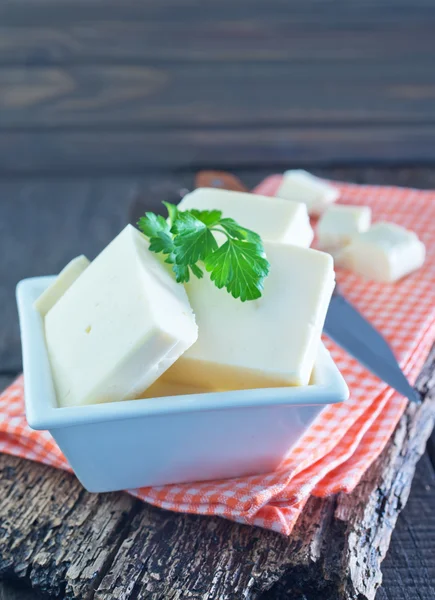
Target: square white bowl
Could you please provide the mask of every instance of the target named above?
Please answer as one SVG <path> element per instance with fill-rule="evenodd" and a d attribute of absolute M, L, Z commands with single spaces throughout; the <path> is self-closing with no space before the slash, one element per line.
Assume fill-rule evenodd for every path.
<path fill-rule="evenodd" d="M 26 417 L 31 428 L 49 430 L 84 487 L 91 492 L 105 492 L 146 486 L 234 477 L 272 471 L 279 465 L 305 430 L 326 405 L 346 401 L 349 395 L 347 386 L 331 357 L 323 345 L 319 350 L 312 385 L 306 386 L 192 394 L 126 401 L 77 407 L 58 408 L 45 343 L 43 320 L 32 304 L 55 278 L 48 276 L 25 279 L 17 285 L 17 300 L 20 320 L 24 373 Z"/>

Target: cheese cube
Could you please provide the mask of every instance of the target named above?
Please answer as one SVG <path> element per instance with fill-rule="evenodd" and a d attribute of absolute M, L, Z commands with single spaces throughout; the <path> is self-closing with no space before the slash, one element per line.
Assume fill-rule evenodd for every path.
<path fill-rule="evenodd" d="M 367 278 L 381 282 L 394 282 L 422 266 L 425 259 L 425 246 L 418 238 L 416 234 L 392 223 L 378 222 L 372 226 L 369 230 L 354 237 L 350 245 L 345 248 L 340 255 L 340 264 L 344 267 L 353 271 Z"/>
<path fill-rule="evenodd" d="M 234 218 L 240 225 L 257 232 L 264 241 L 273 241 L 288 244 L 292 244 L 308 248 L 313 238 L 313 231 L 310 224 L 306 207 L 296 202 L 287 202 L 281 199 L 268 197 L 255 194 L 238 192 L 212 188 L 199 188 L 183 197 L 179 205 L 180 210 L 196 209 L 201 210 L 211 210 L 216 209 L 222 211 L 224 217 Z"/>
<path fill-rule="evenodd" d="M 353 236 L 359 233 L 366 231 L 370 227 L 371 217 L 371 209 L 366 206 L 334 205 L 328 207 L 320 219 L 317 226 L 318 246 L 323 250 L 333 252 L 345 246 L 351 242 Z"/>
<path fill-rule="evenodd" d="M 52 307 L 88 266 L 89 266 L 90 262 L 84 255 L 80 255 L 69 262 L 59 274 L 56 279 L 38 298 L 34 304 L 35 309 L 44 317 Z"/>
<path fill-rule="evenodd" d="M 59 406 L 81 405 L 134 398 L 156 380 L 197 338 L 197 326 L 184 287 L 176 283 L 167 267 L 149 250 L 146 238 L 129 224 L 98 256 L 49 311 L 45 318 L 45 335 Z"/>
<path fill-rule="evenodd" d="M 269 242 L 265 244 L 265 251 L 271 266 L 270 273 L 265 281 L 263 294 L 260 299 L 243 303 L 235 299 L 224 290 L 218 290 L 206 275 L 202 280 L 192 279 L 186 286 L 190 301 L 196 315 L 199 331 L 198 341 L 164 374 L 164 380 L 211 389 L 223 390 L 305 385 L 309 382 L 334 284 L 333 262 L 330 255 L 315 250 Z"/>
<path fill-rule="evenodd" d="M 338 199 L 340 194 L 337 188 L 306 171 L 302 170 L 289 170 L 284 173 L 282 181 L 275 195 L 280 198 L 300 202 L 306 204 L 309 215 L 317 215 L 322 214 L 327 207 Z"/>

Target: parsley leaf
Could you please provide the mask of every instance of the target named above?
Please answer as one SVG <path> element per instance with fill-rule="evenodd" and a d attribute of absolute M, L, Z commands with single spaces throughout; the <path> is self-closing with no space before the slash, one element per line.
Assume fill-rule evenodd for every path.
<path fill-rule="evenodd" d="M 199 279 L 203 277 L 203 271 L 197 263 L 203 264 L 211 279 L 218 288 L 226 288 L 229 293 L 243 302 L 260 298 L 262 294 L 264 281 L 268 274 L 270 266 L 266 258 L 261 238 L 258 234 L 240 225 L 232 218 L 224 218 L 219 210 L 193 210 L 180 211 L 174 204 L 163 202 L 168 211 L 168 220 L 149 212 L 138 221 L 138 228 L 150 239 L 149 250 L 166 255 L 165 262 L 171 264 L 177 282 L 184 283 L 188 282 L 192 274 Z M 224 235 L 227 239 L 219 246 L 214 233 L 219 234 L 219 241 Z"/>
<path fill-rule="evenodd" d="M 177 206 L 171 203 L 163 201 L 162 203 L 166 208 L 168 212 L 168 217 L 170 225 L 171 226 L 172 226 L 177 218 L 178 213 L 178 209 Z"/>
<path fill-rule="evenodd" d="M 148 237 L 151 238 L 158 235 L 159 232 L 164 232 L 169 234 L 170 230 L 170 227 L 167 221 L 161 216 L 151 212 L 147 212 L 143 218 L 142 216 L 138 222 L 139 229 Z"/>
<path fill-rule="evenodd" d="M 180 283 L 187 283 L 190 279 L 190 269 L 194 275 L 200 280 L 203 276 L 203 272 L 198 266 L 194 264 L 189 266 L 183 265 L 173 264 L 173 270 L 175 274 L 176 281 Z"/>
<path fill-rule="evenodd" d="M 194 209 L 188 211 L 196 218 L 202 222 L 206 225 L 210 227 L 216 225 L 220 221 L 222 216 L 222 212 L 218 210 L 205 210 L 201 211 Z"/>
<path fill-rule="evenodd" d="M 260 236 L 256 233 L 239 225 L 234 219 L 228 218 L 222 218 L 218 224 L 231 236 L 237 239 L 250 241 L 250 242 L 262 244 Z"/>
<path fill-rule="evenodd" d="M 173 266 L 173 270 L 175 274 L 176 281 L 179 283 L 187 283 L 190 279 L 190 274 L 189 267 L 185 265 L 180 265 L 174 264 Z"/>
<path fill-rule="evenodd" d="M 159 231 L 156 236 L 150 237 L 150 242 L 149 249 L 153 252 L 158 253 L 162 253 L 168 255 L 172 255 L 174 251 L 174 242 L 170 234 L 166 233 L 162 231 Z M 174 263 L 174 260 L 170 261 Z"/>
<path fill-rule="evenodd" d="M 224 287 L 231 293 L 234 298 L 239 298 L 242 302 L 249 300 L 260 298 L 263 290 L 263 282 L 269 271 L 269 264 L 265 257 L 264 252 L 259 253 L 257 244 L 236 239 L 228 239 L 218 250 L 206 258 L 205 265 L 211 279 L 219 289 Z"/>
<path fill-rule="evenodd" d="M 202 261 L 211 253 L 216 250 L 218 246 L 213 234 L 207 225 L 191 214 L 191 210 L 184 212 L 179 212 L 177 219 L 171 229 L 171 233 L 175 234 L 174 240 L 175 250 L 175 263 L 182 265 L 189 265 L 194 264 L 200 260 Z"/>

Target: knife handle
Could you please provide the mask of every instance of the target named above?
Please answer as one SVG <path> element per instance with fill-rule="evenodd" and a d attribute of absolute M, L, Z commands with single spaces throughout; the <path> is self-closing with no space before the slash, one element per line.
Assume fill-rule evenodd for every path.
<path fill-rule="evenodd" d="M 205 170 L 197 173 L 195 177 L 195 188 L 202 187 L 209 187 L 242 192 L 249 192 L 248 188 L 243 183 L 239 178 L 226 171 L 221 171 Z"/>

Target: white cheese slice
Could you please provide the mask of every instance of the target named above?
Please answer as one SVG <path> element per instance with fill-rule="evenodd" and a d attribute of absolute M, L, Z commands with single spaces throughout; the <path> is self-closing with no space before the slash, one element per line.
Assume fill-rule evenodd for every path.
<path fill-rule="evenodd" d="M 206 275 L 202 280 L 192 279 L 186 286 L 190 301 L 196 315 L 199 331 L 198 341 L 164 374 L 164 380 L 220 390 L 242 389 L 309 384 L 327 310 L 334 285 L 333 259 L 330 255 L 319 251 L 288 245 L 265 242 L 266 254 L 271 265 L 270 273 L 265 282 L 263 295 L 260 299 L 243 303 L 235 299 L 224 290 L 218 290 Z"/>
<path fill-rule="evenodd" d="M 55 280 L 38 298 L 34 304 L 35 309 L 44 317 L 52 307 L 88 266 L 90 262 L 84 255 L 80 255 L 69 262 L 59 274 Z"/>
<path fill-rule="evenodd" d="M 327 207 L 338 199 L 340 194 L 337 188 L 304 170 L 289 170 L 284 173 L 282 181 L 275 195 L 277 197 L 303 203 L 307 206 L 308 213 L 311 215 L 317 215 L 322 214 Z"/>
<path fill-rule="evenodd" d="M 342 248 L 350 243 L 353 237 L 357 234 L 368 230 L 371 222 L 371 208 L 366 206 L 337 205 L 329 206 L 319 220 L 317 230 L 318 245 L 320 249 L 333 253 L 337 250 Z"/>
<path fill-rule="evenodd" d="M 199 188 L 183 197 L 179 205 L 180 210 L 189 210 L 195 208 L 199 210 L 211 210 L 216 209 L 222 211 L 224 217 L 233 218 L 241 225 L 258 233 L 264 241 L 280 242 L 309 248 L 313 238 L 313 231 L 310 224 L 306 207 L 296 202 L 287 202 L 281 199 L 254 194 L 211 188 Z"/>
<path fill-rule="evenodd" d="M 81 405 L 134 398 L 155 381 L 197 338 L 197 326 L 184 287 L 176 283 L 166 266 L 148 248 L 148 242 L 140 232 L 129 224 L 98 256 L 57 302 L 45 317 L 45 335 L 59 406 Z"/>
<path fill-rule="evenodd" d="M 369 230 L 354 237 L 351 242 L 341 253 L 339 259 L 340 265 L 357 273 L 367 278 L 381 282 L 394 282 L 422 266 L 425 259 L 425 247 L 415 233 L 393 223 L 379 222 L 372 226 Z"/>

